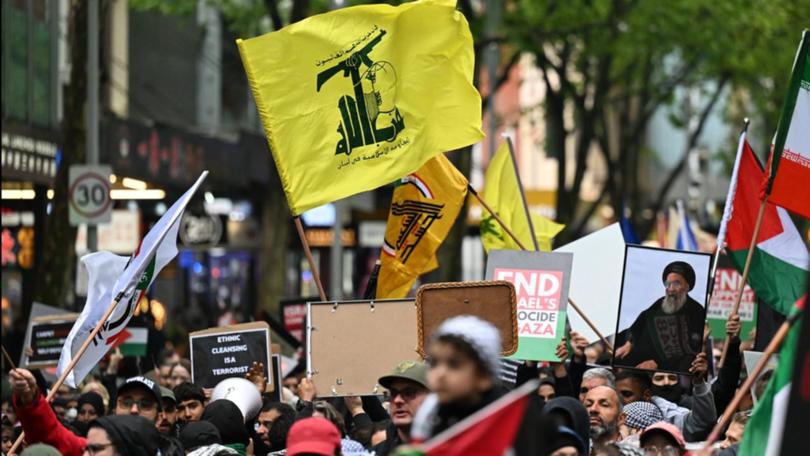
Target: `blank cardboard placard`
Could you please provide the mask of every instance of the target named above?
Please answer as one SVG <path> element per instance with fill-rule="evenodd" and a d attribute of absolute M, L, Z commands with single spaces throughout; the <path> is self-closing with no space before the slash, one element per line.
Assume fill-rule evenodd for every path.
<path fill-rule="evenodd" d="M 446 319 L 461 315 L 473 315 L 493 324 L 501 333 L 502 357 L 514 354 L 518 347 L 518 335 L 515 287 L 509 281 L 472 281 L 470 282 L 455 282 L 428 284 L 419 288 L 416 300 L 419 337 L 418 352 L 425 357 L 425 347 L 431 335 Z"/>
<path fill-rule="evenodd" d="M 601 333 L 607 337 L 615 332 L 620 297 L 625 250 L 625 244 L 619 224 L 616 223 L 554 250 L 556 252 L 569 252 L 574 254 L 569 295 L 570 299 L 583 311 Z M 567 315 L 572 329 L 591 342 L 599 340 L 598 336 L 575 310 L 569 308 Z"/>
<path fill-rule="evenodd" d="M 395 366 L 403 361 L 421 359 L 416 351 L 417 342 L 416 309 L 413 299 L 394 300 L 331 302 L 308 303 L 309 322 L 307 327 L 308 371 L 315 385 L 319 397 L 370 395 L 382 394 L 382 389 L 377 383 L 378 378 L 388 373 Z"/>

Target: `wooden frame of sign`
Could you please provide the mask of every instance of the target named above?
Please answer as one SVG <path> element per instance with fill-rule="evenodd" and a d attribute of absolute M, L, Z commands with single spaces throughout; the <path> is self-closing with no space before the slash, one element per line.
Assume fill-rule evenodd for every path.
<path fill-rule="evenodd" d="M 65 344 L 65 339 L 67 338 L 79 315 L 78 313 L 63 314 L 43 316 L 32 318 L 30 322 L 30 337 L 27 342 L 32 351 L 31 355 L 27 355 L 21 365 L 26 368 L 33 369 L 52 367 L 57 365 Z M 54 353 L 39 353 L 40 349 L 45 350 L 58 350 Z M 59 334 L 50 334 L 43 336 L 39 334 L 43 332 L 58 332 Z M 40 339 L 45 339 L 44 346 L 40 347 L 41 344 Z"/>
<path fill-rule="evenodd" d="M 420 359 L 415 349 L 417 344 L 416 311 L 413 299 L 392 299 L 331 302 L 307 302 L 306 344 L 307 348 L 307 375 L 314 383 L 319 397 L 377 395 L 383 392 L 377 380 L 402 361 Z"/>
<path fill-rule="evenodd" d="M 192 367 L 192 382 L 204 388 L 213 388 L 219 381 L 232 377 L 239 377 L 244 378 L 249 369 L 252 362 L 256 361 L 264 364 L 267 386 L 265 391 L 272 391 L 275 387 L 272 373 L 270 335 L 270 328 L 267 322 L 261 321 L 206 329 L 189 333 L 189 348 Z M 223 356 L 221 367 L 212 367 L 211 359 L 218 356 Z M 265 338 L 263 344 L 255 340 L 257 335 Z M 201 363 L 201 355 L 205 355 L 205 363 Z M 245 340 L 246 333 L 250 336 L 250 341 Z"/>
<path fill-rule="evenodd" d="M 516 301 L 516 293 L 513 284 L 507 281 L 470 281 L 468 282 L 454 282 L 427 284 L 420 287 L 417 292 L 416 302 L 417 314 L 418 340 L 417 351 L 422 357 L 426 357 L 426 346 L 431 335 L 445 319 L 460 315 L 473 315 L 493 324 L 500 331 L 502 347 L 501 356 L 513 355 L 518 349 L 518 335 Z"/>

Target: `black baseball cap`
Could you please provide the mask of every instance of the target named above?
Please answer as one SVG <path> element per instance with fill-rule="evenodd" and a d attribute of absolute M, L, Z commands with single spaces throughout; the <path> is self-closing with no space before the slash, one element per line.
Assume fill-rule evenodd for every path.
<path fill-rule="evenodd" d="M 125 392 L 134 388 L 141 388 L 150 392 L 156 403 L 159 411 L 162 410 L 162 393 L 158 384 L 154 381 L 148 378 L 141 376 L 135 376 L 127 379 L 118 389 L 118 397 Z"/>

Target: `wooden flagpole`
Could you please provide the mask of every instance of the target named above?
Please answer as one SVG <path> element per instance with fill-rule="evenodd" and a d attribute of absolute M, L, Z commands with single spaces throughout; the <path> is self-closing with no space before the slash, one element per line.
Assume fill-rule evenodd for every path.
<path fill-rule="evenodd" d="M 764 214 L 767 204 L 767 196 L 761 203 L 755 225 L 754 230 L 747 255 L 743 271 L 742 279 L 737 289 L 735 297 L 735 303 L 729 316 L 737 314 L 739 309 L 743 292 L 747 281 L 753 254 L 756 247 L 758 237 Z M 724 364 L 729 344 L 727 343 L 724 345 L 720 361 L 718 364 L 718 368 L 722 368 Z"/>
<path fill-rule="evenodd" d="M 503 221 L 483 199 L 473 187 L 468 182 L 468 190 L 479 202 L 495 219 L 504 230 L 516 243 L 523 251 L 527 250 L 526 248 L 513 232 L 509 229 Z M 571 306 L 585 321 L 588 325 L 597 335 L 606 346 L 609 351 L 613 352 L 613 347 L 595 326 L 592 322 L 576 304 L 569 297 L 568 302 Z"/>
<path fill-rule="evenodd" d="M 9 364 L 11 369 L 16 369 L 16 365 L 15 364 L 3 345 L 0 345 L 3 354 Z"/>
<path fill-rule="evenodd" d="M 303 247 L 318 290 L 321 301 L 328 301 L 320 278 L 318 266 L 315 263 L 299 216 L 294 216 L 294 221 L 297 229 L 298 235 Z M 342 230 L 337 230 L 336 235 L 340 236 Z"/>
<path fill-rule="evenodd" d="M 46 397 L 46 402 L 51 402 L 59 389 L 93 341 L 113 312 L 124 295 L 122 291 L 112 302 L 82 345 L 76 354 L 73 356 L 71 361 L 55 383 L 51 387 Z M 16 449 L 20 446 L 25 436 L 24 430 L 14 443 L 8 454 L 15 454 Z"/>
<path fill-rule="evenodd" d="M 768 361 L 780 346 L 784 339 L 787 335 L 791 326 L 803 312 L 796 312 L 783 323 L 765 350 L 762 356 L 751 373 L 749 373 L 747 378 L 725 410 L 721 418 L 713 429 L 705 443 L 703 450 L 707 450 L 718 438 L 723 429 L 727 426 L 733 415 L 746 393 L 747 393 L 766 366 Z"/>
<path fill-rule="evenodd" d="M 524 210 L 527 220 L 531 237 L 535 252 L 540 250 L 534 229 L 533 223 L 527 200 L 517 164 L 516 157 L 511 139 L 508 135 L 504 135 L 507 143 L 514 171 Z"/>

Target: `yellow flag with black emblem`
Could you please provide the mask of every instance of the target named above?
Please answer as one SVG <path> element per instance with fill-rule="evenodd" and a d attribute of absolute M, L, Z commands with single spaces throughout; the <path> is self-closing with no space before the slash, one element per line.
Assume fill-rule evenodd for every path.
<path fill-rule="evenodd" d="M 501 219 L 527 249 L 531 250 L 535 247 L 531 237 L 531 231 L 522 202 L 520 190 L 508 145 L 504 142 L 489 163 L 485 176 L 484 190 L 482 194 L 483 199 L 496 211 Z M 492 249 L 521 250 L 518 245 L 503 229 L 493 216 L 484 210 L 482 216 L 480 227 L 481 239 L 486 252 Z M 565 226 L 540 215 L 531 213 L 532 223 L 540 251 L 550 251 L 552 246 L 552 240 Z"/>
<path fill-rule="evenodd" d="M 418 276 L 434 269 L 438 266 L 436 252 L 454 223 L 465 201 L 467 190 L 467 180 L 444 155 L 440 154 L 429 161 L 416 172 L 405 177 L 394 191 L 381 254 L 381 265 L 378 278 L 376 298 L 405 298 Z"/>
<path fill-rule="evenodd" d="M 438 153 L 470 145 L 482 139 L 480 95 L 473 85 L 474 52 L 471 32 L 463 14 L 457 11 L 453 0 L 420 0 L 395 7 L 388 5 L 368 5 L 345 8 L 311 17 L 272 33 L 237 42 L 246 72 L 291 211 L 295 215 L 317 206 L 387 184 L 415 171 Z"/>

